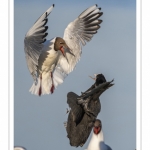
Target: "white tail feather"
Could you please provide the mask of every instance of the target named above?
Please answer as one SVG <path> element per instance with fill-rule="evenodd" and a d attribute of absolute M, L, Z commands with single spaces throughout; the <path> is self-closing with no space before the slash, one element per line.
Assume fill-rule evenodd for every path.
<path fill-rule="evenodd" d="M 29 91 L 30 92 L 33 94 L 38 95 L 40 86 L 40 79 L 39 77 L 36 85 L 34 82 Z"/>
<path fill-rule="evenodd" d="M 52 93 L 50 91 L 50 90 L 52 86 L 51 74 L 48 72 L 45 73 L 45 71 L 42 75 L 42 79 L 41 80 L 39 76 L 38 79 L 38 80 L 37 84 L 33 83 L 33 84 L 29 91 L 33 94 L 38 95 L 39 95 L 39 91 L 41 86 L 41 95 L 48 94 Z"/>
<path fill-rule="evenodd" d="M 42 74 L 42 78 L 41 80 L 39 76 L 38 79 L 38 80 L 37 84 L 33 83 L 33 84 L 29 91 L 33 94 L 38 95 L 39 95 L 39 90 L 41 85 L 41 95 L 48 94 L 52 93 L 51 92 L 52 83 L 53 83 L 55 90 L 56 88 L 59 84 L 63 83 L 63 81 L 67 75 L 64 73 L 63 73 L 57 69 L 56 69 L 53 74 L 53 80 L 51 77 L 51 73 L 47 72 L 43 72 Z"/>
<path fill-rule="evenodd" d="M 55 88 L 60 84 L 62 84 L 64 80 L 67 75 L 59 70 L 59 68 L 55 69 L 55 70 L 53 74 L 53 80 Z"/>

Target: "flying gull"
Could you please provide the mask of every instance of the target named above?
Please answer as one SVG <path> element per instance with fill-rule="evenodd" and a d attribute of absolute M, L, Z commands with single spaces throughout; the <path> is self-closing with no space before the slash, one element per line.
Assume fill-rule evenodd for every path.
<path fill-rule="evenodd" d="M 55 37 L 50 40 L 46 40 L 47 35 L 48 35 L 47 31 L 48 27 L 46 25 L 48 21 L 48 16 L 52 11 L 54 7 L 54 3 L 49 9 L 40 16 L 34 24 L 25 35 L 24 44 L 24 48 L 26 59 L 27 64 L 29 71 L 32 76 L 34 81 L 32 87 L 30 88 L 30 92 L 35 95 L 48 94 L 53 93 L 57 86 L 62 83 L 66 76 L 73 70 L 80 58 L 82 51 L 82 46 L 86 45 L 86 42 L 88 42 L 92 39 L 93 35 L 97 33 L 97 32 L 100 27 L 102 20 L 98 19 L 102 16 L 101 8 L 99 8 L 97 4 L 92 6 L 88 8 L 84 11 L 72 22 L 66 27 L 63 38 L 59 37 Z"/>

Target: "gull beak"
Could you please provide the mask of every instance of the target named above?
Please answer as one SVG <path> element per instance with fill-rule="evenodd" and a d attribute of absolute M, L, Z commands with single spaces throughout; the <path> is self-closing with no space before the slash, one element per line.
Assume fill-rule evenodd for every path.
<path fill-rule="evenodd" d="M 65 52 L 64 46 L 63 45 L 60 49 L 60 50 L 65 58 L 66 58 L 67 62 L 69 63 L 68 59 Z"/>
<path fill-rule="evenodd" d="M 95 78 L 98 74 L 94 74 Z"/>
<path fill-rule="evenodd" d="M 75 55 L 69 50 L 67 50 L 68 53 L 75 57 Z"/>
<path fill-rule="evenodd" d="M 66 45 L 67 47 L 66 51 L 70 54 L 75 57 L 75 56 L 70 48 Z"/>
<path fill-rule="evenodd" d="M 60 49 L 60 50 L 62 53 L 64 57 L 66 57 L 63 45 Z"/>
<path fill-rule="evenodd" d="M 94 78 L 90 76 L 88 76 L 94 80 L 96 80 L 96 78 Z"/>

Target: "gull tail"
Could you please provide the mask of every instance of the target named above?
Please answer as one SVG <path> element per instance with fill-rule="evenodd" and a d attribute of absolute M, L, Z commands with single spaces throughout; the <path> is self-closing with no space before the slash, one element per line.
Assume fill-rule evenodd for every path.
<path fill-rule="evenodd" d="M 46 72 L 45 74 L 45 72 L 41 74 L 37 79 L 37 83 L 34 82 L 32 86 L 29 91 L 33 94 L 40 96 L 45 94 L 49 94 L 54 92 L 55 87 L 53 83 L 53 78 L 52 73 Z"/>

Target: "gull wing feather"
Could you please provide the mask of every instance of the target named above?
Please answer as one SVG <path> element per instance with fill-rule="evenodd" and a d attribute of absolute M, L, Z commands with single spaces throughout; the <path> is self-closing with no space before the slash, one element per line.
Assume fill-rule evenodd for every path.
<path fill-rule="evenodd" d="M 72 92 L 69 92 L 67 95 L 67 102 L 69 106 L 71 109 L 73 120 L 76 124 L 76 125 L 79 124 L 83 117 L 84 113 L 84 112 L 83 108 L 79 105 L 77 103 L 77 98 L 80 97 L 76 94 Z"/>
<path fill-rule="evenodd" d="M 97 31 L 100 27 L 100 23 L 103 21 L 98 18 L 103 14 L 100 10 L 97 5 L 95 5 L 90 7 L 80 14 L 77 19 L 76 19 L 68 25 L 64 32 L 64 39 L 69 48 L 70 52 L 66 50 L 66 54 L 68 61 L 62 56 L 60 58 L 58 64 L 66 74 L 69 74 L 73 70 L 80 58 L 82 51 L 82 46 L 86 45 L 86 42 L 88 42 L 92 39 L 93 35 L 97 33 Z M 57 70 L 58 69 L 54 70 L 57 71 Z M 57 69 L 57 66 L 56 67 Z"/>
<path fill-rule="evenodd" d="M 46 40 L 46 36 L 49 34 L 45 32 L 48 30 L 48 26 L 46 26 L 48 20 L 47 16 L 51 13 L 52 9 L 53 11 L 54 3 L 49 9 L 40 16 L 34 24 L 29 30 L 25 36 L 24 43 L 24 48 L 26 59 L 27 65 L 30 72 L 34 80 L 36 80 L 37 76 L 37 72 L 38 60 L 41 53 L 42 52 L 43 44 Z"/>

